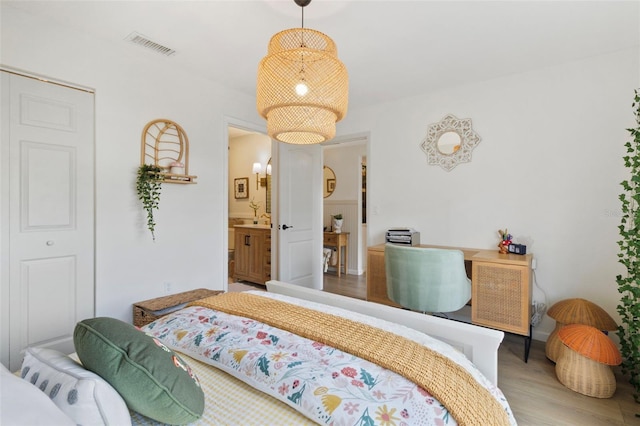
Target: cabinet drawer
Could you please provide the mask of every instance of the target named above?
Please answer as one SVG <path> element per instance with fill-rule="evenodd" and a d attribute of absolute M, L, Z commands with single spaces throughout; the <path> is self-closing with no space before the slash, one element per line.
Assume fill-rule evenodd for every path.
<path fill-rule="evenodd" d="M 327 245 L 336 245 L 338 241 L 338 236 L 334 234 L 324 234 L 324 244 Z"/>

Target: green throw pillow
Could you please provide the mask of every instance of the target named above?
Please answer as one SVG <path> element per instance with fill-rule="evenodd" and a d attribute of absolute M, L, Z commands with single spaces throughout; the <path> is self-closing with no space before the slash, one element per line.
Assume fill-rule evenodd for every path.
<path fill-rule="evenodd" d="M 174 425 L 190 423 L 201 417 L 204 410 L 204 395 L 198 380 L 189 367 L 178 355 L 156 339 L 139 330 L 132 325 L 113 318 L 103 317 L 83 320 L 76 325 L 74 332 L 74 345 L 79 358 L 85 367 L 102 377 L 114 387 L 132 410 L 157 421 Z"/>

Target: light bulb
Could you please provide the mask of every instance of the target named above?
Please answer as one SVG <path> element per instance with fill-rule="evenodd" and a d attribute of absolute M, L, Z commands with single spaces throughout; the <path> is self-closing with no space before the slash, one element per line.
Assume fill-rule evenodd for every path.
<path fill-rule="evenodd" d="M 303 80 L 296 85 L 295 90 L 297 94 L 297 95 L 302 96 L 306 95 L 308 91 L 308 87 L 304 82 Z"/>

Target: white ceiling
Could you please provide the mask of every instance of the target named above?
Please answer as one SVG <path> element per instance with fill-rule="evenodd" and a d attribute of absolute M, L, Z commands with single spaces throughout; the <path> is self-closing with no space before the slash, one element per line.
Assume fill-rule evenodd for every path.
<path fill-rule="evenodd" d="M 305 8 L 305 26 L 326 33 L 337 43 L 339 57 L 348 69 L 350 80 L 350 109 L 379 102 L 515 73 L 633 47 L 640 49 L 640 1 L 452 1 L 373 1 L 357 0 L 347 1 L 315 0 Z M 2 1 L 2 7 L 13 7 L 44 16 L 122 46 L 123 54 L 132 50 L 167 65 L 172 64 L 254 96 L 257 65 L 266 52 L 269 38 L 278 31 L 301 26 L 300 8 L 291 0 L 175 1 Z M 172 56 L 166 57 L 123 41 L 133 30 L 178 52 Z"/>

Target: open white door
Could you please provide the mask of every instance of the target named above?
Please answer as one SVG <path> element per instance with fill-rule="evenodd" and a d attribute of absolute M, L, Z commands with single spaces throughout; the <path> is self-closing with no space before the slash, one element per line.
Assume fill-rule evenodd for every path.
<path fill-rule="evenodd" d="M 278 246 L 278 280 L 310 288 L 323 289 L 322 263 L 322 150 L 320 145 L 296 145 L 277 143 L 277 204 L 277 221 L 273 225 L 278 235 L 276 239 Z"/>

